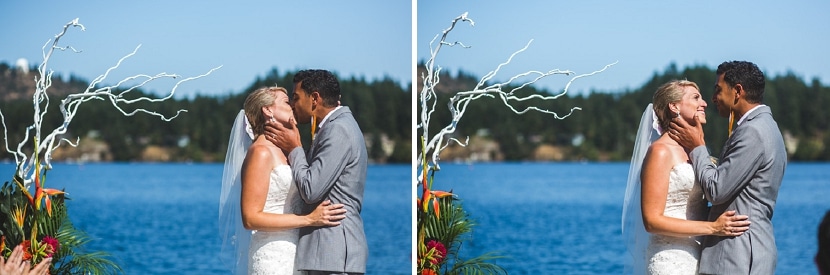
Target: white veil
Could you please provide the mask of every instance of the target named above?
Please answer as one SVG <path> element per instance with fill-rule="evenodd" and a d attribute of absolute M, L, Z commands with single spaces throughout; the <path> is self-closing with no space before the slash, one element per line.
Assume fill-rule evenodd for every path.
<path fill-rule="evenodd" d="M 235 120 L 231 131 L 225 160 L 219 206 L 219 228 L 222 239 L 222 245 L 220 255 L 221 260 L 229 267 L 233 274 L 247 274 L 248 262 L 248 250 L 251 237 L 251 231 L 244 228 L 242 223 L 240 199 L 241 193 L 241 168 L 248 149 L 253 140 L 253 134 L 243 110 L 240 110 Z"/>
<path fill-rule="evenodd" d="M 622 215 L 622 234 L 630 257 L 626 259 L 625 270 L 625 274 L 645 274 L 646 261 L 645 256 L 645 251 L 648 244 L 649 234 L 645 231 L 642 218 L 641 205 L 641 188 L 640 173 L 645 155 L 652 142 L 658 138 L 662 132 L 657 121 L 652 104 L 649 104 L 643 113 L 639 126 L 632 155 L 625 196 Z"/>

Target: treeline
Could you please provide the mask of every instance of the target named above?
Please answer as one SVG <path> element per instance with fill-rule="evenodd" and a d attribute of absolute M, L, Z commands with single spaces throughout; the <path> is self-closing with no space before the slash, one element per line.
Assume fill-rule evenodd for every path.
<path fill-rule="evenodd" d="M 206 162 L 223 161 L 232 124 L 248 93 L 259 87 L 272 86 L 276 83 L 291 85 L 294 72 L 280 73 L 275 67 L 263 77 L 256 78 L 252 84 L 236 94 L 217 96 L 198 95 L 190 99 L 171 99 L 163 102 L 119 105 L 128 111 L 141 108 L 171 116 L 181 109 L 188 110 L 169 122 L 162 121 L 157 117 L 139 113 L 130 117 L 123 116 L 107 101 L 95 100 L 83 103 L 69 128 L 71 132 L 63 137 L 75 142 L 77 136 L 83 140 L 99 140 L 108 146 L 108 157 L 104 160 L 123 161 L 135 161 L 148 160 L 148 150 L 168 156 L 164 161 L 185 161 Z M 341 103 L 351 108 L 366 138 L 371 159 L 378 163 L 409 163 L 411 158 L 411 90 L 389 78 L 373 81 L 353 77 L 339 78 L 342 92 Z M 34 72 L 26 76 L 5 64 L 0 64 L 0 109 L 5 117 L 8 136 L 7 144 L 15 150 L 25 131 L 33 122 L 32 93 Z M 52 131 L 62 120 L 56 105 L 68 94 L 83 91 L 88 85 L 87 81 L 71 76 L 67 83 L 55 78 L 49 92 L 51 99 L 50 110 L 44 118 L 43 131 Z M 304 144 L 309 143 L 309 126 L 300 126 Z M 145 96 L 158 97 L 139 91 L 132 91 L 126 95 L 130 98 Z M 9 155 L 0 159 L 13 157 Z"/>
<path fill-rule="evenodd" d="M 462 121 L 458 124 L 457 137 L 475 136 L 484 133 L 498 144 L 504 161 L 533 160 L 534 152 L 544 144 L 562 149 L 566 160 L 629 161 L 640 117 L 647 104 L 651 102 L 654 91 L 661 85 L 673 79 L 685 79 L 696 82 L 708 104 L 707 111 L 708 123 L 704 126 L 705 138 L 711 152 L 718 156 L 727 137 L 727 119 L 719 117 L 711 99 L 716 78 L 715 70 L 704 66 L 692 66 L 679 70 L 675 64 L 671 64 L 661 73 L 655 73 L 648 82 L 638 89 L 621 91 L 592 91 L 584 95 L 569 94 L 552 101 L 536 101 L 517 103 L 517 110 L 530 104 L 565 114 L 573 107 L 583 108 L 564 120 L 557 120 L 551 115 L 532 112 L 521 115 L 514 114 L 498 99 L 482 98 L 470 104 Z M 830 161 L 830 133 L 828 129 L 830 117 L 822 107 L 830 105 L 830 90 L 817 79 L 806 82 L 792 73 L 774 76 L 767 75 L 764 103 L 770 106 L 785 138 L 790 159 L 796 161 Z M 457 77 L 452 77 L 448 74 L 441 76 L 441 83 L 438 88 L 440 100 L 433 119 L 434 133 L 439 125 L 448 125 L 449 115 L 445 107 L 449 98 L 448 94 L 472 88 L 479 79 L 460 71 Z M 550 93 L 533 87 L 526 87 L 516 93 L 522 95 Z M 587 77 L 579 81 L 592 81 Z"/>

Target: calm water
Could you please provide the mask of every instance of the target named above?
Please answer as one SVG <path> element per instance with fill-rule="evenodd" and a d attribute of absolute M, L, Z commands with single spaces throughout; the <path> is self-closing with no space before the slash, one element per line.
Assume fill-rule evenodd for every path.
<path fill-rule="evenodd" d="M 496 262 L 513 274 L 621 274 L 623 267 L 625 249 L 620 238 L 620 216 L 628 164 L 624 163 L 504 163 L 500 164 L 444 164 L 436 176 L 434 188 L 455 191 L 477 223 L 473 237 L 464 244 L 461 255 L 478 255 L 487 251 L 498 251 L 509 257 Z M 222 164 L 92 164 L 78 165 L 56 164 L 54 170 L 49 172 L 47 185 L 51 188 L 66 188 L 70 195 L 69 207 L 74 224 L 94 237 L 89 249 L 109 251 L 128 274 L 228 274 L 218 259 L 220 242 L 217 231 L 218 199 Z M 363 213 L 370 250 L 368 274 L 409 274 L 411 269 L 411 168 L 407 165 L 370 165 Z M 830 207 L 830 164 L 789 164 L 773 220 L 779 254 L 777 274 L 816 274 L 812 259 L 816 251 L 815 233 L 819 220 Z M 12 164 L 1 164 L 0 172 L 10 177 L 14 169 Z"/>
<path fill-rule="evenodd" d="M 463 204 L 477 224 L 472 239 L 465 242 L 462 248 L 462 255 L 479 255 L 489 251 L 498 251 L 509 258 L 496 261 L 511 274 L 622 274 L 625 252 L 621 236 L 620 219 L 629 163 L 596 163 L 590 164 L 568 163 L 503 163 L 499 164 L 444 164 L 435 177 L 434 189 L 452 191 L 463 200 Z M 778 250 L 777 274 L 818 274 L 812 261 L 817 249 L 816 231 L 819 221 L 830 207 L 830 164 L 795 164 L 788 166 L 780 192 L 773 220 Z"/>
<path fill-rule="evenodd" d="M 46 185 L 50 188 L 65 188 L 72 200 L 68 202 L 71 219 L 76 226 L 92 236 L 90 250 L 104 250 L 111 253 L 127 274 L 229 274 L 218 258 L 221 242 L 218 232 L 218 201 L 221 184 L 222 164 L 131 164 L 92 164 L 76 165 L 58 164 L 49 172 Z M 362 215 L 370 251 L 367 274 L 409 274 L 411 269 L 411 168 L 407 165 L 377 165 L 369 168 Z M 14 164 L 3 164 L 1 172 L 10 179 L 14 171 Z"/>

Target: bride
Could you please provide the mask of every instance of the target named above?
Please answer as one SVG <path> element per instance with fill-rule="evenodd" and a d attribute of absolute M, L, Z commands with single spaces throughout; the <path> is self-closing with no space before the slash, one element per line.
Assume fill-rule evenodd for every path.
<path fill-rule="evenodd" d="M 298 211 L 302 201 L 292 179 L 291 169 L 284 154 L 263 136 L 266 119 L 284 123 L 291 123 L 293 116 L 286 89 L 279 87 L 259 88 L 247 96 L 243 109 L 238 114 L 231 132 L 223 176 L 223 185 L 220 200 L 220 232 L 223 237 L 223 259 L 232 265 L 234 274 L 300 274 L 294 267 L 298 232 L 297 228 L 309 226 L 337 226 L 344 217 L 345 210 L 342 204 L 333 204 L 329 201 L 323 202 L 310 214 L 304 216 L 293 214 Z"/>
<path fill-rule="evenodd" d="M 741 236 L 749 227 L 748 216 L 738 215 L 734 210 L 726 212 L 715 221 L 707 221 L 708 207 L 701 188 L 695 180 L 695 175 L 687 154 L 681 146 L 661 130 L 667 129 L 671 119 L 684 119 L 692 124 L 697 116 L 702 123 L 706 123 L 704 110 L 707 105 L 694 82 L 683 80 L 673 80 L 659 87 L 653 97 L 653 104 L 649 104 L 641 118 L 631 162 L 623 212 L 622 230 L 631 259 L 626 265 L 626 274 L 697 274 L 701 249 L 699 235 Z"/>

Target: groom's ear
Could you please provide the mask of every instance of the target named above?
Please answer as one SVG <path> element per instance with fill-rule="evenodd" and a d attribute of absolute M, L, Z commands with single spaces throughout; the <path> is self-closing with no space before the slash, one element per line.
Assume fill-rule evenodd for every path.
<path fill-rule="evenodd" d="M 319 92 L 315 91 L 310 94 L 312 103 L 314 105 L 321 105 L 322 103 L 322 99 Z"/>
<path fill-rule="evenodd" d="M 738 99 L 742 97 L 745 93 L 745 91 L 742 86 L 743 85 L 739 83 L 734 86 L 736 98 L 735 99 L 735 103 L 737 103 Z"/>

